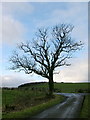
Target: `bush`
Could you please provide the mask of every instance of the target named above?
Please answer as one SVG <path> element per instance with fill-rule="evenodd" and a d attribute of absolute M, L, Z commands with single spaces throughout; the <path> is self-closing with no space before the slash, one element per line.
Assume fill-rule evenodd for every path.
<path fill-rule="evenodd" d="M 80 93 L 84 93 L 84 90 L 83 89 L 79 89 L 78 92 Z"/>
<path fill-rule="evenodd" d="M 13 105 L 5 105 L 5 111 L 10 111 L 15 110 L 15 106 Z"/>

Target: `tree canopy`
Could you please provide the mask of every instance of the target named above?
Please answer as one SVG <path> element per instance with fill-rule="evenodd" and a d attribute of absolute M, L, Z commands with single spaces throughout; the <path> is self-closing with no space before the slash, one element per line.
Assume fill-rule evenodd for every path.
<path fill-rule="evenodd" d="M 78 50 L 80 50 L 83 45 L 83 44 L 81 41 L 77 42 L 71 38 L 71 33 L 74 27 L 72 25 L 68 24 L 60 24 L 55 26 L 50 29 L 44 28 L 38 29 L 38 33 L 37 31 L 36 36 L 33 40 L 33 43 L 29 41 L 25 43 L 23 42 L 18 46 L 19 50 L 23 52 L 22 54 L 17 52 L 19 51 L 18 50 L 11 56 L 10 60 L 13 64 L 11 68 L 11 69 L 15 70 L 17 69 L 20 71 L 24 70 L 26 74 L 35 73 L 39 75 L 48 79 L 49 79 L 49 90 L 52 92 L 54 88 L 53 81 L 53 74 L 56 68 L 62 66 L 70 66 L 70 64 L 67 60 L 71 58 L 72 57 L 72 53 Z"/>

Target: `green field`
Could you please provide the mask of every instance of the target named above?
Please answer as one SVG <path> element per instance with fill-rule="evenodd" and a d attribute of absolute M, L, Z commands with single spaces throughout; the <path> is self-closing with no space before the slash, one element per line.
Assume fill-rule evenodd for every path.
<path fill-rule="evenodd" d="M 55 92 L 69 93 L 73 93 L 71 92 L 75 93 L 79 93 L 77 92 L 81 89 L 84 90 L 83 93 L 85 90 L 89 90 L 88 89 L 90 85 L 90 83 L 54 83 Z M 43 83 L 34 85 L 27 84 L 19 88 L 22 88 L 27 89 L 27 88 L 31 90 L 32 90 L 33 87 L 37 89 L 35 90 L 41 90 L 47 92 L 48 90 L 48 83 Z M 87 92 L 88 91 L 86 91 L 86 92 Z"/>
<path fill-rule="evenodd" d="M 90 112 L 89 114 L 90 110 L 90 102 L 89 104 L 90 100 L 90 95 L 87 95 L 85 98 L 81 112 L 80 117 L 83 118 L 90 118 Z"/>
<path fill-rule="evenodd" d="M 76 93 L 80 92 L 81 89 L 81 92 L 87 92 L 90 85 L 90 84 L 86 83 L 58 83 L 60 84 L 56 83 L 55 86 L 55 88 L 59 90 L 63 93 Z"/>
<path fill-rule="evenodd" d="M 43 83 L 39 84 L 35 84 L 31 85 L 29 84 L 22 86 L 18 88 L 8 89 L 2 89 L 2 104 L 3 118 L 11 118 L 26 117 L 30 116 L 29 117 L 36 114 L 45 109 L 58 103 L 59 103 L 65 99 L 63 96 L 53 96 L 51 99 L 48 95 L 48 83 Z M 86 83 L 55 83 L 55 88 L 54 92 L 70 93 L 74 92 L 72 93 L 84 92 L 88 92 L 88 88 L 90 84 Z M 86 105 L 82 105 L 84 106 L 83 109 L 81 117 L 86 113 L 84 112 L 83 112 Z M 86 100 L 84 104 L 87 104 L 87 100 Z"/>

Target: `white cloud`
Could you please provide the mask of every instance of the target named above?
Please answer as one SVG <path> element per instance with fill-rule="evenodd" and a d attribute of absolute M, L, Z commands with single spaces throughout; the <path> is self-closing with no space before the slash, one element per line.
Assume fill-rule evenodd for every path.
<path fill-rule="evenodd" d="M 78 58 L 79 59 L 74 59 L 72 65 L 70 67 L 66 67 L 60 70 L 60 74 L 54 75 L 54 80 L 58 82 L 88 82 L 88 59 L 84 58 L 86 59 L 82 59 Z"/>
<path fill-rule="evenodd" d="M 13 73 L 15 74 L 8 75 L 4 75 L 0 76 L 0 77 L 2 80 L 2 87 L 17 87 L 21 84 L 28 83 L 34 81 L 32 78 L 32 80 L 27 78 L 25 80 L 25 76 L 22 75 L 18 73 Z"/>
<path fill-rule="evenodd" d="M 0 84 L 0 87 L 17 87 L 22 84 L 35 82 L 39 82 L 42 81 L 40 82 L 44 81 L 43 82 L 47 80 L 37 80 L 29 79 L 25 79 L 19 76 L 15 77 L 9 76 L 5 76 L 3 77 L 2 78 L 2 84 Z"/>
<path fill-rule="evenodd" d="M 22 37 L 23 39 L 23 33 L 25 32 L 25 28 L 24 28 L 23 24 L 22 24 L 18 21 L 12 18 L 12 16 L 2 16 L 2 38 L 3 42 L 9 44 L 13 44 L 19 42 L 19 39 L 20 41 Z"/>
<path fill-rule="evenodd" d="M 19 2 L 14 3 L 10 2 L 11 3 L 7 2 L 6 3 L 2 3 L 2 16 L 1 14 L 2 22 L 2 29 L 0 29 L 0 33 L 2 34 L 2 39 L 1 39 L 0 40 L 4 41 L 2 42 L 10 45 L 11 45 L 19 42 L 23 40 L 24 38 L 24 34 L 25 36 L 26 29 L 22 22 L 16 19 L 14 15 L 17 14 L 18 16 L 22 15 L 21 16 L 25 14 L 29 14 L 28 15 L 32 13 L 34 9 L 32 5 L 28 3 L 19 3 L 21 2 L 17 3 Z M 1 38 L 1 36 L 0 37 Z"/>
<path fill-rule="evenodd" d="M 3 73 L 0 77 L 0 87 L 17 87 L 22 84 L 36 82 L 40 82 L 44 81 L 42 82 L 46 81 L 47 83 L 47 79 L 43 79 L 42 77 L 38 76 L 37 75 L 33 73 L 34 74 L 28 74 L 30 75 L 23 73 L 25 72 L 20 72 L 8 71 L 10 72 Z"/>

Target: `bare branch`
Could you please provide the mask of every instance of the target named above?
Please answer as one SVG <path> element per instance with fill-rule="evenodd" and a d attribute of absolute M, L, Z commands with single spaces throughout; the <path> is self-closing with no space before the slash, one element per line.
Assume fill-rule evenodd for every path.
<path fill-rule="evenodd" d="M 38 29 L 38 32 L 36 33 L 36 37 L 33 41 L 33 43 L 31 46 L 30 42 L 26 43 L 21 43 L 19 46 L 19 50 L 23 52 L 20 56 L 18 53 L 14 53 L 10 60 L 13 64 L 12 68 L 10 68 L 14 70 L 17 69 L 20 71 L 25 71 L 25 73 L 29 74 L 33 72 L 46 78 L 50 79 L 50 82 L 52 78 L 53 80 L 53 73 L 55 69 L 55 68 L 66 65 L 66 66 L 70 66 L 72 64 L 68 64 L 67 61 L 69 59 L 72 57 L 71 54 L 72 53 L 75 51 L 80 50 L 83 45 L 82 42 L 76 42 L 70 37 L 70 33 L 71 33 L 74 27 L 71 25 L 63 24 L 59 25 L 56 25 L 56 26 L 52 28 L 52 33 L 50 37 L 49 38 L 48 29 L 42 28 L 44 29 Z"/>

